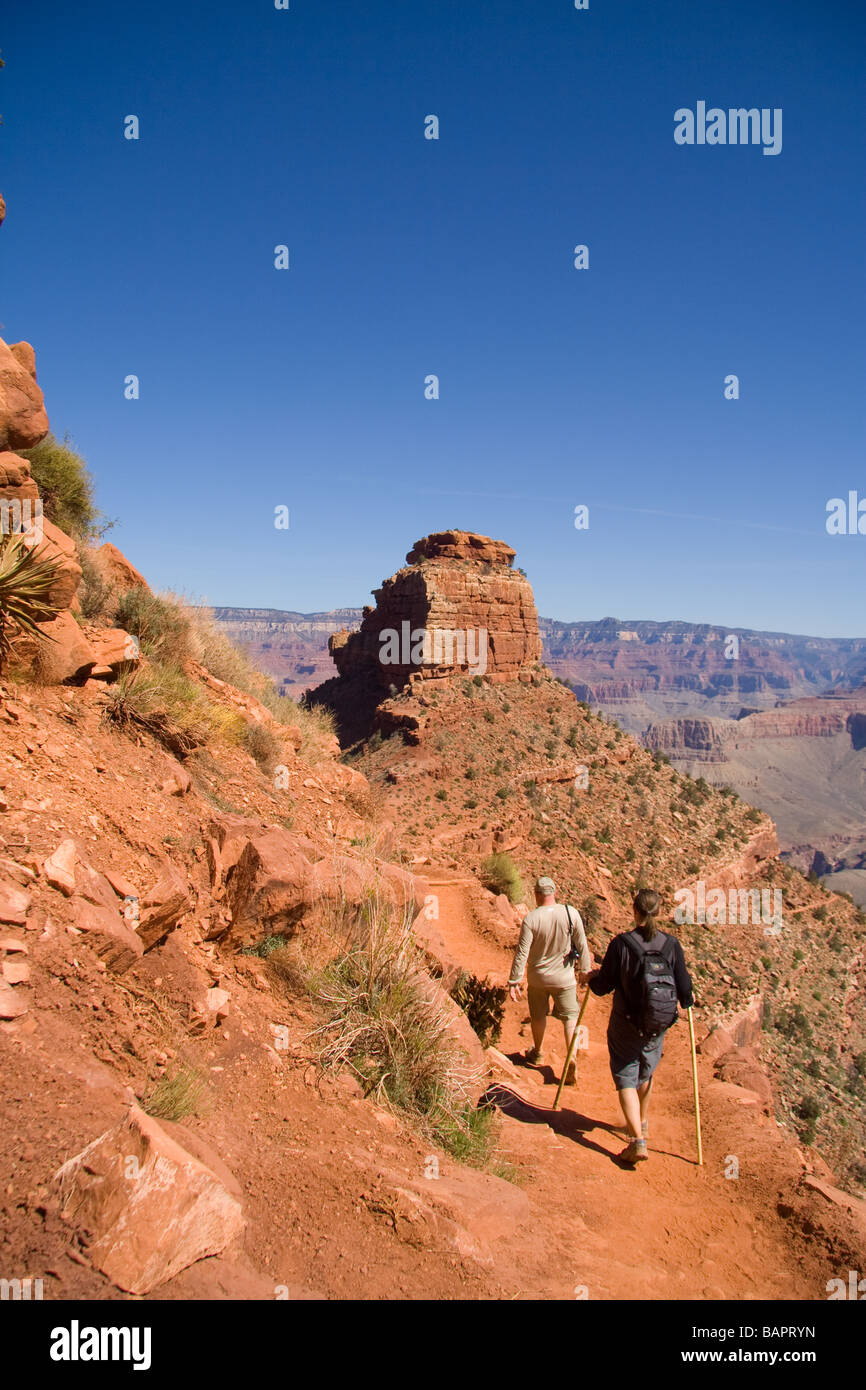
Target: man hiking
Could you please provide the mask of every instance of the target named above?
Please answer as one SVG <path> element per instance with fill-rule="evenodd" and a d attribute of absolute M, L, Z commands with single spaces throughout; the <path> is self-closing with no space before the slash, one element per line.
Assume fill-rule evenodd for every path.
<path fill-rule="evenodd" d="M 657 928 L 656 919 L 660 903 L 659 895 L 651 889 L 640 889 L 633 901 L 634 928 L 611 939 L 601 967 L 579 977 L 596 995 L 614 994 L 607 1034 L 610 1066 L 630 1140 L 618 1159 L 631 1165 L 647 1159 L 648 1110 L 653 1074 L 661 1058 L 665 1032 L 678 1018 L 677 1003 L 686 1010 L 694 1003 L 692 983 L 679 940 Z"/>
<path fill-rule="evenodd" d="M 588 971 L 592 963 L 580 915 L 574 907 L 556 902 L 556 886 L 551 878 L 541 875 L 535 885 L 536 907 L 524 917 L 508 983 L 511 997 L 515 1002 L 521 998 L 524 969 L 527 975 L 529 1012 L 534 1046 L 524 1055 L 527 1062 L 537 1064 L 543 1061 L 543 1045 L 551 997 L 554 1016 L 562 1022 L 567 1050 L 573 1034 L 579 1012 L 574 968 L 576 959 L 582 972 Z M 575 1066 L 572 1062 L 565 1083 L 575 1084 Z"/>

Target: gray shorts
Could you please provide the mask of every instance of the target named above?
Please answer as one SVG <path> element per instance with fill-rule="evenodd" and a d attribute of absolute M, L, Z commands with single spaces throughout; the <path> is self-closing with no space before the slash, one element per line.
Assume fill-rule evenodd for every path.
<path fill-rule="evenodd" d="M 612 1012 L 610 1017 L 607 1034 L 611 1073 L 617 1090 L 636 1088 L 650 1080 L 662 1056 L 664 1039 L 663 1033 L 648 1041 L 634 1027 L 624 1015 Z"/>

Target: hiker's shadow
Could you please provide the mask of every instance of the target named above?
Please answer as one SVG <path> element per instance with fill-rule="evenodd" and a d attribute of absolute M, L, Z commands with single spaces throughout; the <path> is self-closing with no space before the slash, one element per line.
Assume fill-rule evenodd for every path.
<path fill-rule="evenodd" d="M 571 1109 L 556 1111 L 549 1107 L 534 1104 L 504 1084 L 492 1083 L 482 1097 L 479 1104 L 494 1106 L 504 1114 L 522 1123 L 547 1125 L 558 1135 L 609 1158 L 614 1158 L 610 1151 L 587 1137 L 595 1129 L 609 1130 L 607 1126 Z"/>

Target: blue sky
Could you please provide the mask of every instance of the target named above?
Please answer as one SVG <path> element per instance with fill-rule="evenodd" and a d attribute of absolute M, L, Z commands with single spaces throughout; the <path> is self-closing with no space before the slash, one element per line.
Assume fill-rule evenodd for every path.
<path fill-rule="evenodd" d="M 540 612 L 555 618 L 669 618 L 828 635 L 862 635 L 866 536 L 827 536 L 826 501 L 866 487 L 864 460 L 864 9 L 851 1 L 592 0 L 584 12 L 566 0 L 296 1 L 280 12 L 267 0 L 62 4 L 6 0 L 0 78 L 0 185 L 9 209 L 0 235 L 3 338 L 31 340 L 54 432 L 68 432 L 90 463 L 102 508 L 119 523 L 109 535 L 156 585 L 211 602 L 307 610 L 361 604 L 422 534 L 454 525 L 507 539 L 533 583 Z M 721 107 L 783 108 L 783 151 L 674 144 L 674 111 L 701 101 Z M 590 269 L 574 270 L 572 247 L 589 245 Z M 274 246 L 290 246 L 290 270 L 274 270 Z M 723 399 L 726 374 L 740 376 L 740 400 Z M 124 400 L 126 374 L 140 376 L 141 399 Z M 140 140 L 122 138 L 127 114 L 140 117 Z M 589 530 L 573 528 L 575 505 L 590 506 Z M 426 115 L 440 117 L 440 140 L 424 140 Z M 427 374 L 439 375 L 440 400 L 424 399 Z M 278 504 L 290 508 L 288 532 L 272 525 Z"/>

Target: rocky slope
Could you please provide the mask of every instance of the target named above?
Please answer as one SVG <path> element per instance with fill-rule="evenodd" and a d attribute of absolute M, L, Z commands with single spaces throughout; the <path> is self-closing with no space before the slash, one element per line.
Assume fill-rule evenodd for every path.
<path fill-rule="evenodd" d="M 8 1125 L 0 1160 L 0 1244 L 5 1279 L 38 1280 L 43 1298 L 574 1298 L 577 1285 L 593 1297 L 824 1298 L 827 1277 L 866 1258 L 864 1202 L 840 1189 L 814 1139 L 850 1188 L 858 1183 L 862 1136 L 848 1085 L 866 1048 L 863 1035 L 862 918 L 775 860 L 775 832 L 769 819 L 680 775 L 584 708 L 540 666 L 533 596 L 505 544 L 455 531 L 420 542 L 355 641 L 336 640 L 342 673 L 321 691 L 340 713 L 345 736 L 366 719 L 365 736 L 339 761 L 336 739 L 281 718 L 186 651 L 180 687 L 210 733 L 172 725 L 169 708 L 135 705 L 134 688 L 159 673 L 159 656 L 80 612 L 78 546 L 48 531 L 59 571 L 54 644 L 19 642 L 0 686 L 0 1104 Z M 460 974 L 504 976 L 521 912 L 481 883 L 483 857 L 493 845 L 512 852 L 528 873 L 543 863 L 584 906 L 597 950 L 622 923 L 633 877 L 651 872 L 666 892 L 699 876 L 724 887 L 783 885 L 786 929 L 770 939 L 754 926 L 681 928 L 705 1004 L 701 1066 L 706 1098 L 706 1168 L 684 1164 L 691 1128 L 683 1036 L 671 1039 L 670 1079 L 659 1093 L 653 1161 L 644 1192 L 616 1164 L 615 1106 L 603 1058 L 604 1005 L 593 1015 L 584 1087 L 554 1116 L 543 1084 L 514 1063 L 527 1026 L 523 1008 L 508 1006 L 500 1050 L 483 1046 L 447 990 Z M 325 1066 L 321 1041 L 335 1023 L 314 973 L 368 929 L 373 904 L 390 904 L 422 949 L 425 1008 L 454 1045 L 466 1083 L 498 1116 L 499 1147 L 480 1169 L 468 1166 L 350 1070 Z M 484 674 L 469 662 L 380 662 L 387 622 L 484 629 L 490 641 Z M 47 427 L 27 353 L 0 392 L 0 424 L 17 447 Z M 87 556 L 110 593 L 155 606 L 141 574 L 111 545 Z M 808 1134 L 795 1110 L 805 1084 L 819 1100 Z M 22 459 L 7 466 L 6 489 L 33 488 Z M 742 1183 L 725 1181 L 732 1143 L 743 1160 Z M 555 1229 L 555 1258 L 536 1238 L 542 1220 Z M 629 1237 L 649 1205 L 642 1251 Z"/>

